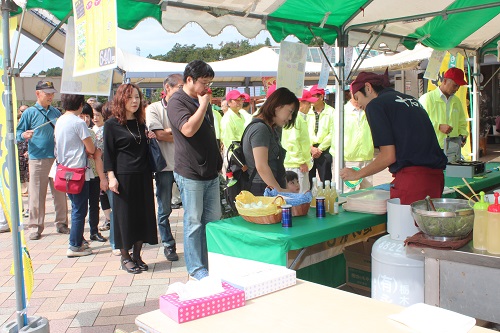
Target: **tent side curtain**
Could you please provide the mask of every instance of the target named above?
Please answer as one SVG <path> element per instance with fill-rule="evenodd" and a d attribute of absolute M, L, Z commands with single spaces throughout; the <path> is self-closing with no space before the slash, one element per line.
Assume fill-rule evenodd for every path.
<path fill-rule="evenodd" d="M 156 19 L 161 24 L 161 5 L 131 0 L 117 0 L 118 27 L 128 30 L 134 29 L 141 21 L 149 17 Z M 70 0 L 45 1 L 41 2 L 37 0 L 28 0 L 26 6 L 27 9 L 35 9 L 40 8 L 48 11 L 58 19 L 63 20 L 73 8 L 72 1 Z M 21 8 L 16 12 L 15 12 L 10 15 L 17 15 L 21 13 Z"/>

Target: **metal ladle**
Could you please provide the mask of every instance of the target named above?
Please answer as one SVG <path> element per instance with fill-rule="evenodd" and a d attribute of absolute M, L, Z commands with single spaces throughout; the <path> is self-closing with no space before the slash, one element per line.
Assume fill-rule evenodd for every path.
<path fill-rule="evenodd" d="M 427 210 L 430 211 L 436 211 L 436 209 L 432 201 L 432 200 L 429 195 L 425 197 L 425 200 L 427 204 Z"/>

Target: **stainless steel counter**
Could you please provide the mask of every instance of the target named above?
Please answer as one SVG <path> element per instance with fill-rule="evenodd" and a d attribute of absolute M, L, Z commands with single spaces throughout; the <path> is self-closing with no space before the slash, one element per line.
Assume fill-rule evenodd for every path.
<path fill-rule="evenodd" d="M 480 319 L 500 323 L 500 256 L 490 254 L 485 251 L 474 250 L 471 242 L 459 250 L 440 250 L 422 247 L 407 247 L 407 256 L 423 256 L 425 261 L 425 303 L 438 306 Z"/>

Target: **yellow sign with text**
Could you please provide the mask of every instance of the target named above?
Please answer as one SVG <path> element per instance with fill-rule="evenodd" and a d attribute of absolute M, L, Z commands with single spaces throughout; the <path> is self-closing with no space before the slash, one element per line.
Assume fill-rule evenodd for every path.
<path fill-rule="evenodd" d="M 74 76 L 79 76 L 116 68 L 117 62 L 116 52 L 117 48 L 117 19 L 116 0 L 73 0 L 74 21 L 75 35 L 75 49 Z"/>

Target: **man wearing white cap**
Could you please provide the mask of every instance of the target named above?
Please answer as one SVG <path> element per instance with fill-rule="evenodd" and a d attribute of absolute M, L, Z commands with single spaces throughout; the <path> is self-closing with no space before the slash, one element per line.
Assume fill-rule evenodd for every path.
<path fill-rule="evenodd" d="M 18 142 L 28 141 L 29 165 L 29 227 L 33 229 L 29 237 L 32 240 L 39 240 L 44 229 L 45 215 L 45 203 L 47 191 L 47 186 L 50 185 L 52 195 L 54 199 L 56 232 L 63 234 L 69 234 L 70 231 L 68 227 L 66 193 L 55 190 L 52 179 L 49 179 L 49 172 L 55 159 L 54 148 L 54 129 L 56 121 L 62 115 L 59 111 L 51 105 L 54 97 L 55 90 L 52 82 L 48 81 L 39 81 L 36 86 L 36 91 L 37 101 L 35 105 L 25 110 L 22 114 L 16 130 L 16 138 Z"/>

